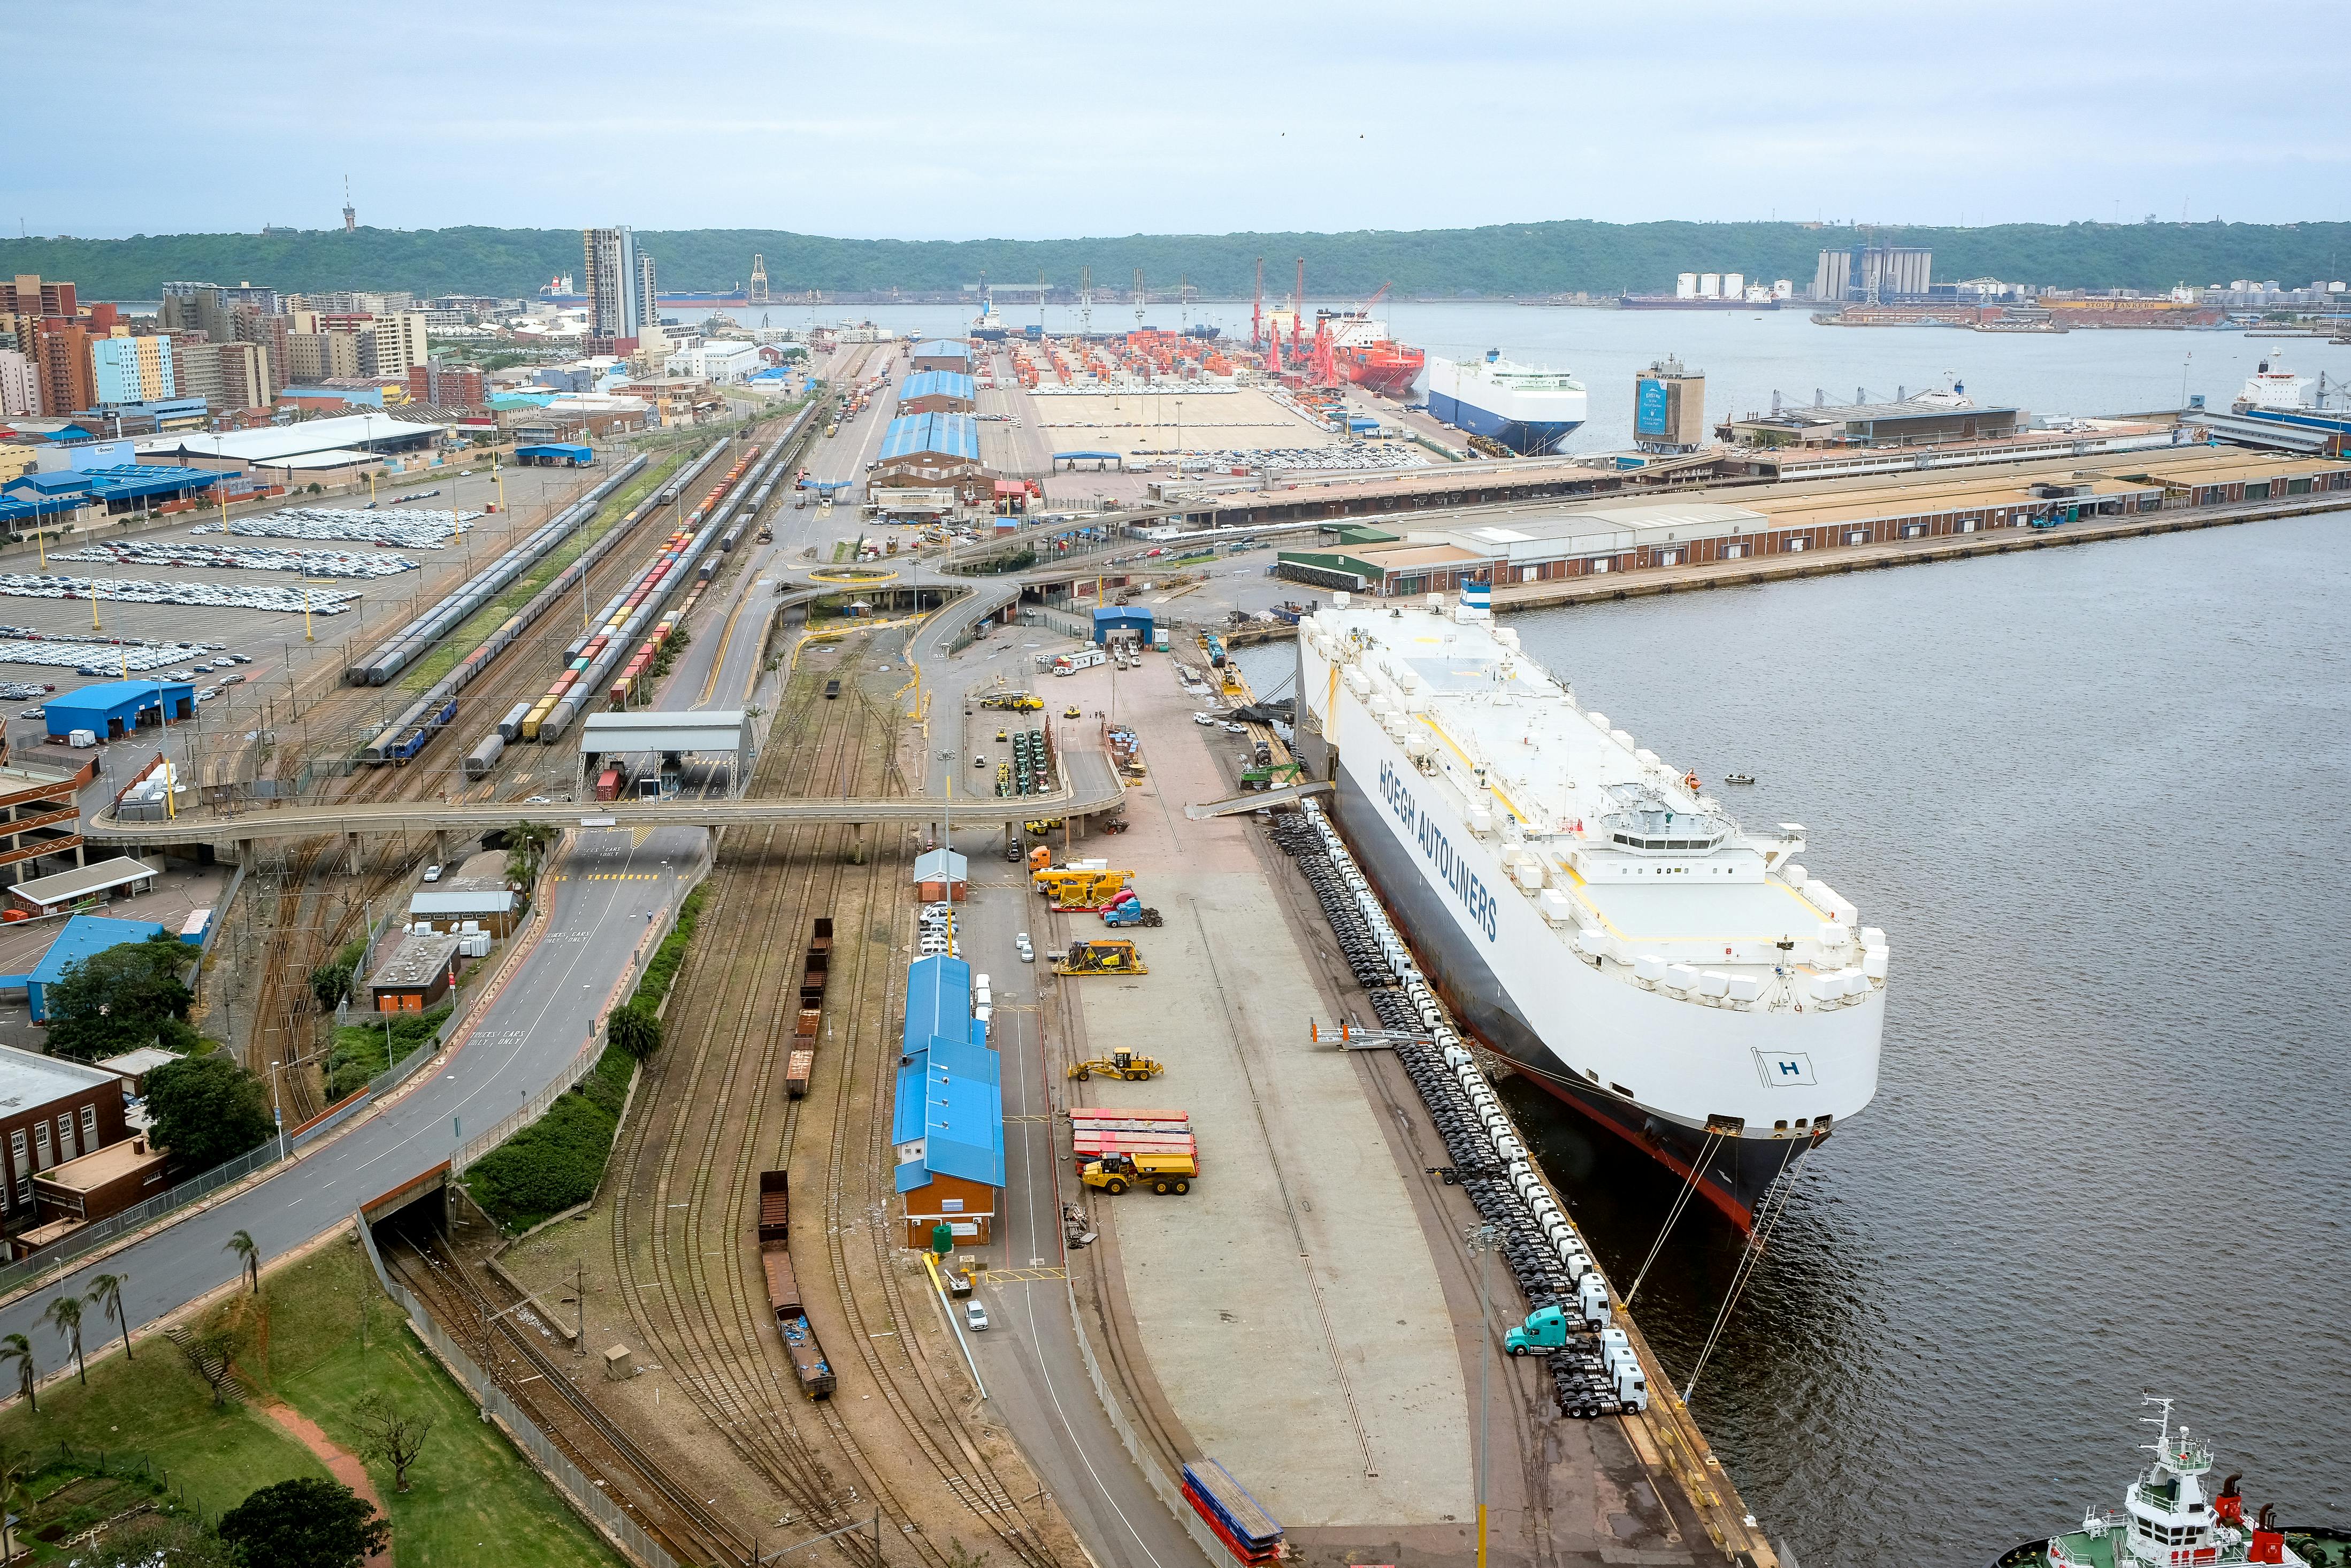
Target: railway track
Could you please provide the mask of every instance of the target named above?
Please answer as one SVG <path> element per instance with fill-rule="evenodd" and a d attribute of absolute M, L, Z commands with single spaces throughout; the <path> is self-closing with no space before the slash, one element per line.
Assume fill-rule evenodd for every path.
<path fill-rule="evenodd" d="M 512 1303 L 495 1303 L 444 1243 L 395 1224 L 381 1249 L 387 1265 L 507 1393 L 531 1409 L 535 1422 L 584 1474 L 632 1475 L 652 1499 L 632 1508 L 642 1524 L 681 1563 L 746 1560 L 754 1543 L 655 1462 L 575 1386 L 570 1371 L 511 1320 Z M 554 1401 L 539 1397 L 539 1386 L 558 1397 Z"/>
<path fill-rule="evenodd" d="M 674 1012 L 658 1082 L 640 1084 L 635 1115 L 614 1158 L 614 1266 L 635 1325 L 746 1465 L 807 1515 L 811 1530 L 835 1528 L 876 1509 L 902 1525 L 894 1536 L 925 1568 L 949 1568 L 954 1553 L 923 1532 L 943 1484 L 974 1523 L 1018 1561 L 1041 1568 L 1054 1560 L 908 1345 L 914 1312 L 895 1274 L 899 1261 L 872 1172 L 885 1169 L 888 1064 L 881 1057 L 901 929 L 895 856 L 875 855 L 862 867 L 848 862 L 845 828 L 807 826 L 769 829 L 758 840 L 723 849 L 714 877 L 720 891 L 702 920 L 736 938 L 727 950 L 697 948 L 675 994 L 696 999 Z M 837 944 L 819 1068 L 832 1079 L 825 1252 L 849 1331 L 824 1330 L 835 1370 L 862 1366 L 904 1433 L 889 1456 L 872 1452 L 844 1415 L 841 1397 L 809 1407 L 776 1336 L 757 1261 L 747 1243 L 755 1172 L 790 1166 L 809 1101 L 782 1100 L 778 1078 L 789 1014 L 775 999 L 792 991 L 810 920 L 824 913 L 856 941 Z M 893 716 L 851 686 L 852 701 L 824 703 L 821 676 L 810 671 L 781 703 L 778 733 L 802 739 L 766 750 L 756 788 L 799 794 L 896 789 Z M 862 1306 L 868 1257 L 888 1299 L 878 1315 Z M 810 1272 L 814 1252 L 806 1223 L 797 1228 L 801 1269 Z M 841 1240 L 854 1230 L 871 1238 L 870 1255 Z M 920 1489 L 934 1505 L 914 1506 L 909 1489 Z M 850 1168 L 858 1172 L 854 1195 L 842 1195 Z"/>

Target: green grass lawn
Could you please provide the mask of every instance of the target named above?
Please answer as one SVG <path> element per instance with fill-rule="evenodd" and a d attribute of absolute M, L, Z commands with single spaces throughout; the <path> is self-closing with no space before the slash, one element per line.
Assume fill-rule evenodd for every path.
<path fill-rule="evenodd" d="M 171 1344 L 157 1338 L 139 1345 L 135 1363 L 116 1354 L 91 1368 L 88 1389 L 68 1381 L 45 1390 L 37 1416 L 16 1399 L 0 1412 L 0 1444 L 48 1456 L 66 1444 L 78 1456 L 104 1449 L 114 1469 L 142 1456 L 169 1488 L 213 1520 L 262 1485 L 298 1476 L 324 1476 L 326 1468 L 262 1408 L 274 1398 L 314 1419 L 337 1444 L 356 1454 L 364 1439 L 351 1415 L 362 1394 L 375 1390 L 405 1414 L 431 1416 L 435 1426 L 402 1495 L 388 1463 L 368 1466 L 392 1524 L 393 1556 L 403 1564 L 478 1563 L 517 1568 L 618 1564 L 621 1561 L 569 1509 L 418 1345 L 375 1282 L 354 1241 L 340 1238 L 300 1260 L 265 1272 L 260 1298 L 239 1297 L 206 1318 L 235 1322 L 246 1337 L 236 1362 L 247 1387 L 246 1403 L 214 1409 L 208 1388 Z M 57 1340 L 45 1332 L 35 1343 L 56 1364 Z"/>

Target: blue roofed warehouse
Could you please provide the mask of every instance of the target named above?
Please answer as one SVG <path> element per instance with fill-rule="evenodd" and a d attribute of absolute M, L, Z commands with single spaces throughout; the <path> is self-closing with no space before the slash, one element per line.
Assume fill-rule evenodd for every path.
<path fill-rule="evenodd" d="M 978 425 L 975 417 L 967 413 L 907 414 L 890 421 L 872 471 L 868 477 L 869 493 L 884 488 L 952 489 L 960 500 L 972 504 L 986 498 L 990 489 L 980 458 Z"/>
<path fill-rule="evenodd" d="M 65 740 L 76 730 L 90 730 L 100 741 L 121 738 L 137 729 L 162 722 L 177 722 L 192 718 L 194 709 L 194 684 L 169 680 L 123 680 L 99 682 L 47 700 L 43 716 L 49 737 Z"/>
<path fill-rule="evenodd" d="M 895 1189 L 904 1201 L 904 1244 L 918 1249 L 931 1246 L 936 1228 L 944 1223 L 956 1242 L 985 1247 L 993 1241 L 993 1222 L 1006 1172 L 1000 1057 L 985 1044 L 986 1023 L 971 1016 L 971 970 L 961 961 L 937 954 L 915 961 L 909 969 L 906 1016 L 892 1116 Z"/>
<path fill-rule="evenodd" d="M 919 371 L 907 377 L 900 389 L 897 402 L 898 414 L 960 412 L 972 412 L 976 406 L 976 384 L 972 375 L 948 371 Z"/>

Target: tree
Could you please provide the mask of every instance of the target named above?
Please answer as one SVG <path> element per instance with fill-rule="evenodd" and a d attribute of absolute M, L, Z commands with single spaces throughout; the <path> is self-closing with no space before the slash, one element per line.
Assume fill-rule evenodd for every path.
<path fill-rule="evenodd" d="M 193 1048 L 196 1036 L 185 1022 L 193 997 L 178 977 L 192 957 L 188 946 L 162 932 L 144 940 L 117 944 L 67 966 L 59 981 L 46 988 L 49 1044 L 54 1054 L 89 1062 L 155 1043 L 182 1051 Z"/>
<path fill-rule="evenodd" d="M 336 1481 L 315 1478 L 297 1478 L 261 1488 L 224 1515 L 217 1530 L 222 1540 L 241 1550 L 248 1568 L 357 1568 L 389 1542 L 390 1526 L 367 1501 Z"/>
<path fill-rule="evenodd" d="M 187 1057 L 152 1070 L 147 1082 L 152 1140 L 187 1172 L 204 1169 L 252 1149 L 271 1137 L 273 1126 L 261 1080 L 240 1068 L 225 1052 Z"/>
<path fill-rule="evenodd" d="M 550 826 L 518 820 L 506 834 L 507 848 L 520 857 L 519 866 L 511 854 L 508 864 L 509 875 L 528 888 L 534 885 L 545 849 L 558 836 Z"/>
<path fill-rule="evenodd" d="M 28 1339 L 21 1332 L 0 1336 L 0 1365 L 15 1364 L 17 1371 L 18 1393 L 26 1399 L 30 1409 L 37 1415 L 37 1372 L 34 1356 Z"/>
<path fill-rule="evenodd" d="M 390 1463 L 394 1469 L 397 1491 L 410 1491 L 407 1470 L 415 1462 L 434 1423 L 432 1417 L 408 1415 L 397 1410 L 379 1391 L 370 1391 L 360 1401 L 353 1417 L 364 1435 L 360 1457 Z"/>
<path fill-rule="evenodd" d="M 350 988 L 356 970 L 355 964 L 338 961 L 318 966 L 310 972 L 309 984 L 314 997 L 322 1011 L 333 1012 Z"/>
<path fill-rule="evenodd" d="M 167 1336 L 182 1352 L 191 1366 L 211 1389 L 215 1408 L 227 1403 L 236 1392 L 233 1362 L 243 1343 L 235 1328 L 225 1324 L 201 1334 L 177 1329 L 166 1330 Z"/>
<path fill-rule="evenodd" d="M 84 1300 L 90 1304 L 99 1305 L 105 1317 L 120 1325 L 127 1362 L 133 1359 L 127 1314 L 121 1302 L 121 1289 L 127 1282 L 127 1276 L 108 1272 L 102 1272 L 91 1277 Z"/>
<path fill-rule="evenodd" d="M 51 1300 L 42 1317 L 68 1339 L 77 1366 L 79 1380 L 86 1387 L 87 1378 L 81 1335 L 81 1321 L 84 1303 L 80 1298 L 69 1293 L 61 1293 Z"/>
<path fill-rule="evenodd" d="M 258 1279 L 259 1248 L 246 1230 L 239 1229 L 225 1244 L 223 1250 L 233 1251 L 240 1261 L 240 1273 L 249 1279 L 253 1293 L 257 1293 Z"/>
<path fill-rule="evenodd" d="M 664 1038 L 663 1021 L 653 1012 L 633 1002 L 614 1011 L 609 1017 L 607 1027 L 608 1044 L 622 1050 L 639 1062 L 644 1061 L 659 1049 Z"/>

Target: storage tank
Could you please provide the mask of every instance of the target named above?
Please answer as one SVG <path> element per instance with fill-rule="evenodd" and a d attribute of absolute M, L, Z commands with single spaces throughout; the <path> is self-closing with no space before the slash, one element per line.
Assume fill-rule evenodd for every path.
<path fill-rule="evenodd" d="M 1743 299 L 1745 282 L 1743 275 L 1736 273 L 1727 273 L 1722 275 L 1720 293 L 1722 297 L 1729 299 Z"/>
<path fill-rule="evenodd" d="M 1698 274 L 1685 272 L 1677 275 L 1675 293 L 1677 298 L 1687 299 L 1696 297 L 1698 289 Z"/>
<path fill-rule="evenodd" d="M 1719 298 L 1721 295 L 1721 275 L 1715 273 L 1704 273 L 1699 275 L 1698 284 L 1698 296 L 1703 298 Z"/>

